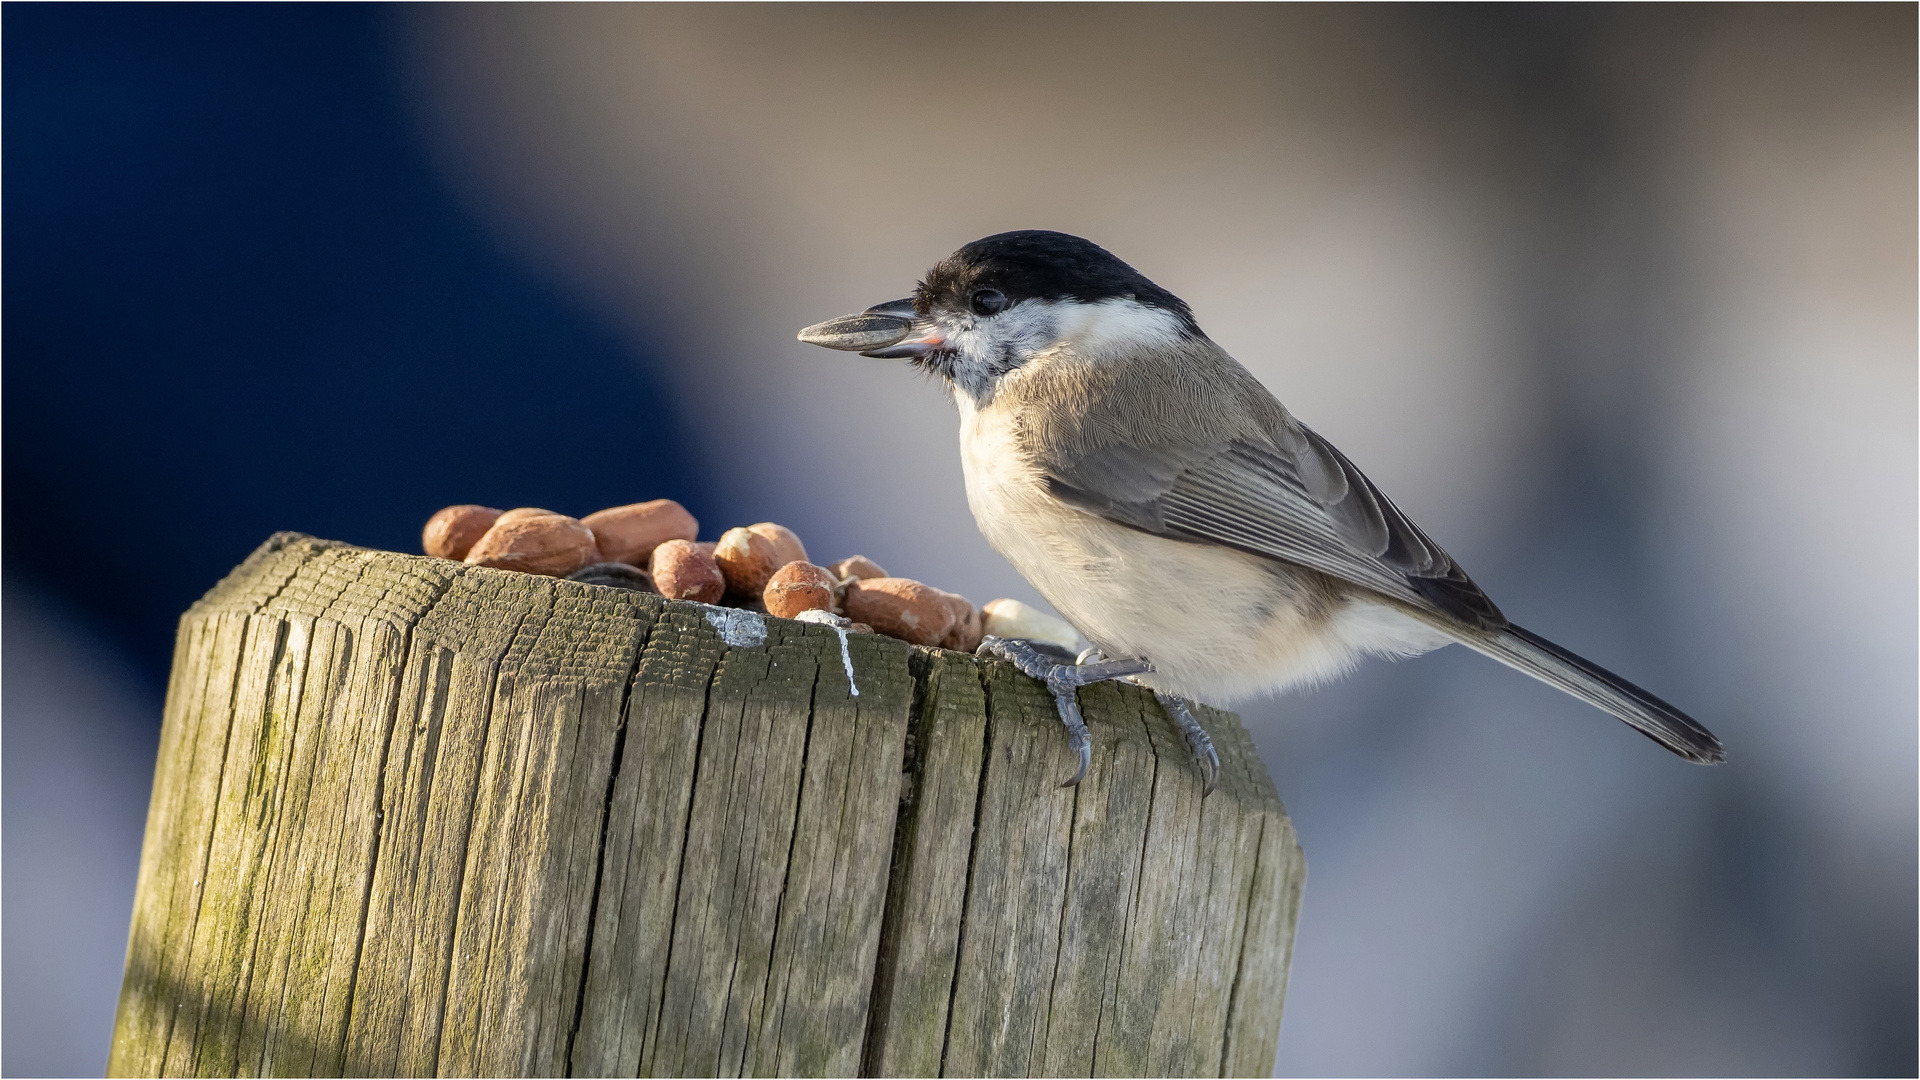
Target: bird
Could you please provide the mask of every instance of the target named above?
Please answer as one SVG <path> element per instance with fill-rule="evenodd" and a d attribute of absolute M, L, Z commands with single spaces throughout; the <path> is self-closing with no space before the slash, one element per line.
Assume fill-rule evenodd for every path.
<path fill-rule="evenodd" d="M 1028 641 L 987 637 L 979 649 L 1047 682 L 1079 765 L 1063 787 L 1079 783 L 1090 766 L 1090 737 L 1076 703 L 1080 685 L 1125 678 L 1150 688 L 1186 737 L 1210 794 L 1218 778 L 1218 757 L 1191 703 L 1224 703 L 1316 684 L 1344 675 L 1368 655 L 1403 659 L 1456 642 L 1606 711 L 1687 761 L 1711 765 L 1725 760 L 1720 740 L 1679 708 L 1511 621 L 1458 564 L 1328 440 L 1293 416 L 1273 394 L 1201 329 L 1189 305 L 1092 241 L 1053 230 L 1018 230 L 973 240 L 934 265 L 908 296 L 803 329 L 800 341 L 878 359 L 907 361 L 947 384 L 959 414 L 960 452 L 969 507 L 984 538 L 1093 646 L 1077 656 Z"/>

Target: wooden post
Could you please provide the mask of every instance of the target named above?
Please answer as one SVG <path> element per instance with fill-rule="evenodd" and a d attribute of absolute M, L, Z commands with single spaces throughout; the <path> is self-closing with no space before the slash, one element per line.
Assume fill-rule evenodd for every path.
<path fill-rule="evenodd" d="M 1237 717 L 1204 711 L 1223 763 L 1219 790 L 1204 802 L 1185 745 L 1146 692 L 1109 684 L 1082 692 L 1095 747 L 1092 773 L 1076 790 L 1055 787 L 1073 766 L 1044 688 L 1007 667 L 896 641 L 626 592 L 277 534 L 182 617 L 110 1062 L 113 1075 L 798 1075 L 1267 1074 L 1274 1055 L 1304 865 L 1286 815 Z"/>

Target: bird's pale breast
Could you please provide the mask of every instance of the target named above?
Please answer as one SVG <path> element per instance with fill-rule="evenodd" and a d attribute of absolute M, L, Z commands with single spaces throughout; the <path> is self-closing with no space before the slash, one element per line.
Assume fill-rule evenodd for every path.
<path fill-rule="evenodd" d="M 970 507 L 984 536 L 1060 613 L 1109 657 L 1144 657 L 1155 665 L 1154 685 L 1211 702 L 1224 702 L 1338 676 L 1365 651 L 1410 651 L 1381 639 L 1402 637 L 1410 620 L 1310 572 L 1219 546 L 1170 540 L 1117 525 L 1053 499 L 1021 450 L 1010 410 L 997 402 L 979 410 L 960 394 L 962 458 Z"/>

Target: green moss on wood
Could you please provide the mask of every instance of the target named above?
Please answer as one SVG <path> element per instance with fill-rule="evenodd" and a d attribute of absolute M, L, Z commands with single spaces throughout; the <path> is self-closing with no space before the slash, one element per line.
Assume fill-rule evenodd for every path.
<path fill-rule="evenodd" d="M 110 1066 L 116 1075 L 1132 1074 L 1259 1074 L 1272 1062 L 1304 867 L 1289 822 L 1237 718 L 1205 711 L 1224 765 L 1220 790 L 1204 803 L 1184 744 L 1145 691 L 1106 684 L 1082 693 L 1095 744 L 1094 770 L 1077 790 L 1055 786 L 1073 767 L 1044 690 L 1005 666 L 862 634 L 849 638 L 856 697 L 830 628 L 769 619 L 765 645 L 730 648 L 696 604 L 341 545 L 285 532 L 270 539 L 181 619 Z"/>

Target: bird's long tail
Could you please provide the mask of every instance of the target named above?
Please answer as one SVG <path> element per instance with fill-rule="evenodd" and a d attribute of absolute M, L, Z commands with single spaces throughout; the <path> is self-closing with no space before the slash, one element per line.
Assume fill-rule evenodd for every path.
<path fill-rule="evenodd" d="M 1461 643 L 1612 714 L 1681 757 L 1700 764 L 1716 764 L 1725 760 L 1722 745 L 1712 733 L 1675 707 L 1614 674 L 1518 626 L 1510 624 L 1503 629 L 1470 633 L 1453 632 Z"/>

